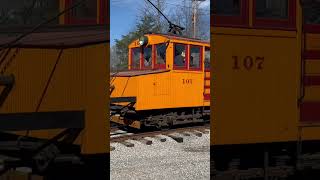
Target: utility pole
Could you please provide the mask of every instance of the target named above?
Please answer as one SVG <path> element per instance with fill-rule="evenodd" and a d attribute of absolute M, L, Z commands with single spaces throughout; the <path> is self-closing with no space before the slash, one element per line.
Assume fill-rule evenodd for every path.
<path fill-rule="evenodd" d="M 158 10 L 158 14 L 157 21 L 158 31 L 161 32 L 161 24 L 160 19 L 161 15 L 159 11 Z M 160 0 L 157 0 L 157 5 L 158 9 L 162 10 L 161 9 L 160 4 Z"/>
<path fill-rule="evenodd" d="M 205 1 L 207 0 L 191 0 L 192 2 L 192 15 L 193 31 L 193 38 L 196 38 L 197 26 L 197 17 L 198 19 L 197 13 L 200 3 Z"/>

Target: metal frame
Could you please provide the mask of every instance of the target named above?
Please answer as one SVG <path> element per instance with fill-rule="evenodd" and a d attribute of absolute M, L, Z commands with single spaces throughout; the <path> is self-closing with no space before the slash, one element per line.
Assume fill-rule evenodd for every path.
<path fill-rule="evenodd" d="M 0 143 L 0 153 L 5 156 L 4 160 L 0 165 L 4 166 L 0 170 L 0 175 L 4 173 L 13 168 L 24 166 L 32 168 L 33 172 L 40 173 L 44 172 L 52 165 L 51 161 L 55 164 L 56 158 L 59 158 L 60 163 L 68 163 L 72 164 L 76 163 L 81 164 L 81 161 L 79 156 L 80 152 L 80 147 L 77 152 L 73 154 L 63 154 L 63 148 L 64 144 L 69 143 L 73 143 L 78 136 L 82 130 L 82 128 L 70 128 L 61 132 L 49 140 L 32 138 L 26 137 L 22 138 L 16 135 L 16 140 L 11 140 L 7 141 L 1 140 Z M 69 146 L 75 146 L 74 144 Z M 63 139 L 60 141 L 58 140 Z"/>
<path fill-rule="evenodd" d="M 117 97 L 115 98 L 110 98 L 110 102 L 111 104 L 114 103 L 129 102 L 131 102 L 132 103 L 137 101 L 137 98 L 135 97 Z"/>

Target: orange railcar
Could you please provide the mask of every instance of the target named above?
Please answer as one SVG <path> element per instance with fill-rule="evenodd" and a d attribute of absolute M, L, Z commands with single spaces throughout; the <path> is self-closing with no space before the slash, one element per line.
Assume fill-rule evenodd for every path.
<path fill-rule="evenodd" d="M 213 13 L 211 17 L 211 40 L 213 48 L 212 75 L 214 87 L 212 91 L 211 142 L 211 152 L 212 164 L 215 164 L 214 172 L 218 174 L 224 172 L 232 172 L 245 173 L 268 178 L 274 176 L 279 177 L 277 173 L 281 172 L 283 176 L 288 176 L 293 173 L 295 168 L 317 168 L 317 162 L 320 151 L 320 114 L 318 109 L 320 104 L 319 81 L 320 66 L 318 62 L 320 49 L 319 43 L 319 5 L 314 1 L 309 1 L 315 4 L 300 4 L 306 2 L 297 0 L 240 0 L 236 1 L 214 0 L 212 6 Z"/>
<path fill-rule="evenodd" d="M 113 75 L 112 82 L 113 89 L 110 97 L 112 103 L 111 122 L 119 123 L 124 125 L 128 125 L 136 128 L 140 128 L 148 126 L 167 127 L 177 124 L 206 121 L 208 117 L 210 103 L 209 99 L 210 93 L 209 69 L 210 53 L 210 46 L 208 42 L 193 39 L 170 35 L 158 34 L 146 34 L 143 38 L 132 42 L 129 46 L 129 63 L 128 71 L 123 72 L 119 72 Z M 180 64 L 177 63 L 177 59 L 183 50 L 185 54 L 185 60 Z"/>

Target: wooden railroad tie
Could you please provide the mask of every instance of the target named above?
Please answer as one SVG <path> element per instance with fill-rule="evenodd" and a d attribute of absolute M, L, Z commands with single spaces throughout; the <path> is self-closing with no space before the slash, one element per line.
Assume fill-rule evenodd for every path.
<path fill-rule="evenodd" d="M 199 137 L 202 137 L 202 133 L 198 131 L 193 131 L 192 133 Z"/>
<path fill-rule="evenodd" d="M 181 143 L 183 142 L 183 138 L 172 134 L 168 134 L 167 136 L 168 136 L 176 141 L 176 142 Z"/>
<path fill-rule="evenodd" d="M 185 136 L 190 136 L 190 133 L 186 132 L 182 132 L 181 134 Z"/>
<path fill-rule="evenodd" d="M 154 137 L 154 138 L 162 142 L 165 142 L 167 140 L 165 139 L 167 138 L 163 137 L 157 135 L 155 136 Z"/>
<path fill-rule="evenodd" d="M 151 145 L 152 143 L 152 141 L 144 138 L 140 138 L 142 139 L 137 140 L 147 145 Z"/>
<path fill-rule="evenodd" d="M 134 147 L 134 144 L 130 142 L 126 141 L 121 141 L 123 142 L 119 142 L 127 147 Z"/>

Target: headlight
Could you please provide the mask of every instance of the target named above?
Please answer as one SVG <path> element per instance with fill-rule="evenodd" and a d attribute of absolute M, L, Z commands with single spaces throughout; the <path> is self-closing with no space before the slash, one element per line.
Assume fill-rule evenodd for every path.
<path fill-rule="evenodd" d="M 148 43 L 148 38 L 145 36 L 143 36 L 139 38 L 139 45 L 142 46 L 149 44 Z"/>

